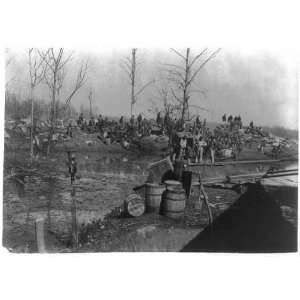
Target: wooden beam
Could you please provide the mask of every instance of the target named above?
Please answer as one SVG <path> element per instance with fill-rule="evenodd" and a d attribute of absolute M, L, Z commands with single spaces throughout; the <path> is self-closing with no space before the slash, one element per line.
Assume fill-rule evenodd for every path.
<path fill-rule="evenodd" d="M 258 160 L 253 160 L 235 161 L 229 161 L 215 162 L 215 164 L 205 163 L 191 163 L 188 165 L 192 167 L 199 166 L 204 166 L 208 165 L 215 166 L 234 165 L 243 164 L 255 164 L 272 163 L 290 161 L 299 161 L 295 158 L 289 158 L 291 159 L 285 158 L 287 159 L 276 159 Z"/>

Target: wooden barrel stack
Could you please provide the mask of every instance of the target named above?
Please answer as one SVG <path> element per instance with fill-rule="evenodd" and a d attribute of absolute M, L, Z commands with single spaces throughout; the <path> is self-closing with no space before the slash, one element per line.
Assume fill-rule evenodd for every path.
<path fill-rule="evenodd" d="M 165 189 L 165 185 L 161 185 L 153 183 L 147 183 L 146 185 L 145 198 L 146 212 L 159 212 L 162 198 L 162 195 Z"/>
<path fill-rule="evenodd" d="M 162 210 L 163 214 L 168 217 L 174 219 L 182 219 L 184 216 L 185 209 L 186 203 L 186 195 L 184 190 L 180 182 L 172 181 L 165 181 L 167 189 L 165 199 L 163 199 Z"/>

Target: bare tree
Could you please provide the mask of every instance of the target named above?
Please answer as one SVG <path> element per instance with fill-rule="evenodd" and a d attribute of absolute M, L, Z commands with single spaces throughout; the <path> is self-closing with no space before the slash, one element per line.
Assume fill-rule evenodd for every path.
<path fill-rule="evenodd" d="M 196 89 L 192 90 L 191 88 L 197 76 L 202 68 L 211 60 L 216 57 L 216 56 L 221 49 L 217 49 L 217 50 L 210 53 L 209 52 L 208 48 L 206 48 L 198 54 L 192 58 L 190 54 L 190 48 L 187 48 L 185 54 L 183 54 L 176 50 L 171 47 L 171 51 L 175 53 L 182 61 L 182 64 L 165 64 L 167 67 L 168 79 L 174 83 L 179 91 L 183 94 L 180 97 L 172 88 L 171 91 L 173 96 L 176 100 L 181 106 L 181 123 L 184 124 L 185 120 L 190 119 L 189 112 L 189 101 L 191 92 L 196 92 L 205 93 L 205 91 L 197 90 Z"/>
<path fill-rule="evenodd" d="M 50 144 L 53 136 L 56 119 L 56 104 L 59 98 L 61 89 L 62 89 L 64 80 L 66 75 L 66 71 L 65 67 L 72 57 L 72 53 L 66 56 L 63 48 L 59 48 L 56 52 L 52 47 L 46 51 L 39 51 L 40 56 L 47 66 L 47 70 L 44 77 L 45 81 L 49 88 L 51 93 L 51 98 L 50 121 L 51 125 L 49 135 L 48 154 L 50 151 Z M 77 92 L 84 84 L 86 79 L 88 64 L 86 63 L 81 65 L 76 78 L 75 84 L 69 95 L 65 98 L 65 110 L 69 106 L 72 98 Z"/>
<path fill-rule="evenodd" d="M 131 57 L 126 57 L 121 63 L 121 67 L 122 67 L 129 78 L 131 87 L 131 96 L 130 107 L 130 111 L 131 117 L 133 114 L 134 105 L 135 105 L 137 101 L 137 97 L 151 84 L 155 81 L 153 80 L 149 81 L 136 91 L 136 77 L 137 67 L 140 62 L 137 62 L 136 56 L 137 50 L 137 48 L 133 48 L 131 52 Z"/>
<path fill-rule="evenodd" d="M 77 74 L 76 80 L 74 85 L 73 88 L 70 93 L 67 97 L 65 101 L 65 105 L 67 106 L 70 105 L 71 101 L 73 97 L 78 91 L 86 82 L 87 78 L 88 64 L 88 62 L 84 62 L 86 63 L 82 63 Z"/>
<path fill-rule="evenodd" d="M 155 85 L 156 95 L 153 96 L 154 99 L 158 100 L 158 103 L 152 100 L 152 104 L 156 106 L 156 112 L 163 110 L 164 115 L 168 115 L 167 116 L 172 118 L 173 114 L 177 113 L 180 108 L 182 108 L 177 104 L 179 103 L 174 103 L 174 100 L 172 95 L 171 94 L 171 90 L 169 86 L 163 80 L 159 80 L 161 84 L 159 86 Z"/>
<path fill-rule="evenodd" d="M 90 119 L 92 116 L 92 107 L 93 93 L 92 89 L 90 89 L 89 96 L 88 95 L 89 100 L 90 112 Z"/>
<path fill-rule="evenodd" d="M 35 96 L 34 94 L 36 86 L 41 83 L 44 78 L 44 77 L 46 70 L 46 64 L 43 63 L 43 59 L 38 55 L 37 49 L 31 48 L 28 51 L 28 62 L 29 66 L 30 84 L 30 88 L 31 110 L 31 120 L 30 141 L 30 150 L 31 160 L 33 157 L 33 145 L 34 123 L 34 100 Z"/>

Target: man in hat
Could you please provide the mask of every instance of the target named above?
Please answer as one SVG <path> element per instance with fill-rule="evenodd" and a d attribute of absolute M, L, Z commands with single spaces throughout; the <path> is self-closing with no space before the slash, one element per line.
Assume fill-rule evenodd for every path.
<path fill-rule="evenodd" d="M 181 159 L 184 158 L 186 150 L 187 144 L 187 137 L 185 134 L 180 140 L 180 157 Z"/>

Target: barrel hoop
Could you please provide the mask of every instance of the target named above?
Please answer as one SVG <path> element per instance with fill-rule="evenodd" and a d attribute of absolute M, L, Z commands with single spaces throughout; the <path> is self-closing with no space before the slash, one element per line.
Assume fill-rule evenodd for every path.
<path fill-rule="evenodd" d="M 180 211 L 178 211 L 166 210 L 165 212 L 166 216 L 168 213 L 176 214 L 180 215 L 180 214 L 184 215 L 185 211 L 184 210 Z"/>

